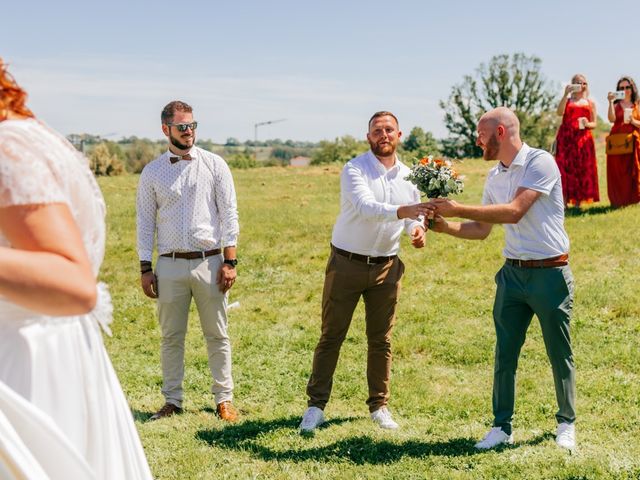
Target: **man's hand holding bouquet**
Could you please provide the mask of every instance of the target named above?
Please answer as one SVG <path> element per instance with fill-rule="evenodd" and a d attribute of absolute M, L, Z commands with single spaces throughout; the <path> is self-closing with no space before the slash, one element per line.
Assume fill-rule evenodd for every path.
<path fill-rule="evenodd" d="M 430 199 L 441 198 L 445 198 L 452 194 L 457 194 L 463 191 L 464 184 L 461 178 L 452 166 L 452 161 L 441 159 L 435 159 L 431 156 L 427 156 L 422 158 L 411 167 L 411 173 L 405 179 L 416 185 L 421 194 Z M 428 228 L 432 229 L 434 225 L 434 220 L 430 218 L 428 221 Z"/>

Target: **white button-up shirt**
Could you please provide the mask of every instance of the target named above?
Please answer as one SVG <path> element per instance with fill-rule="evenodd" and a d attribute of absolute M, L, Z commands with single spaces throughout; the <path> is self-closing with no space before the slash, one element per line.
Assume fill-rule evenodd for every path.
<path fill-rule="evenodd" d="M 370 256 L 390 256 L 398 253 L 401 233 L 404 227 L 409 234 L 414 227 L 423 225 L 421 221 L 408 219 L 398 220 L 397 213 L 399 206 L 420 203 L 420 194 L 416 187 L 404 178 L 410 173 L 410 169 L 397 159 L 394 166 L 387 170 L 372 152 L 368 152 L 353 159 L 346 164 L 341 173 L 341 210 L 333 230 L 332 241 L 333 245 L 353 253 Z"/>
<path fill-rule="evenodd" d="M 169 158 L 176 155 L 168 151 L 145 166 L 140 177 L 137 194 L 137 247 L 140 260 L 151 261 L 155 235 L 157 234 L 157 249 L 159 254 L 182 252 L 202 251 L 236 245 L 239 229 L 236 195 L 232 175 L 226 162 L 219 156 L 194 146 L 190 151 L 193 160 L 181 160 L 172 164 Z"/>
<path fill-rule="evenodd" d="M 564 227 L 564 203 L 560 173 L 554 158 L 546 151 L 534 149 L 524 144 L 508 168 L 499 163 L 489 171 L 485 185 L 483 196 L 483 204 L 506 204 L 512 201 L 518 188 L 522 187 L 542 193 L 517 224 L 504 224 L 506 244 L 502 254 L 507 258 L 529 260 L 549 258 L 568 253 L 569 249 L 569 239 Z"/>

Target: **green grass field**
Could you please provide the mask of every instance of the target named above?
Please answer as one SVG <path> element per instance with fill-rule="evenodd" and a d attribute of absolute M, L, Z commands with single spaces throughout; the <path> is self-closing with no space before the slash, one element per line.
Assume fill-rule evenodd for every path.
<path fill-rule="evenodd" d="M 305 388 L 319 331 L 320 297 L 332 226 L 339 209 L 339 166 L 298 169 L 270 168 L 234 171 L 240 211 L 239 275 L 229 301 L 240 301 L 240 307 L 229 312 L 233 352 L 236 405 L 241 409 L 242 421 L 234 425 L 223 424 L 214 414 L 204 343 L 195 310 L 190 322 L 186 363 L 184 415 L 149 423 L 146 419 L 162 405 L 159 342 L 154 303 L 141 294 L 135 245 L 135 192 L 137 175 L 100 179 L 108 205 L 108 249 L 101 276 L 110 286 L 115 306 L 114 336 L 105 341 L 130 403 L 154 477 L 161 479 L 377 479 L 542 478 L 565 479 L 640 478 L 640 300 L 640 205 L 612 211 L 608 206 L 601 158 L 601 204 L 567 213 L 566 225 L 571 241 L 571 261 L 576 287 L 572 337 L 578 372 L 578 450 L 572 455 L 554 446 L 556 406 L 552 379 L 539 328 L 534 318 L 520 361 L 515 422 L 515 447 L 477 454 L 472 446 L 490 427 L 494 333 L 491 312 L 494 289 L 493 276 L 502 263 L 503 228 L 497 227 L 484 242 L 463 241 L 429 232 L 425 249 L 415 251 L 404 237 L 402 257 L 407 266 L 394 334 L 391 409 L 402 428 L 396 432 L 382 431 L 371 423 L 366 405 L 364 310 L 358 307 L 337 368 L 332 397 L 325 412 L 329 422 L 311 438 L 301 437 L 296 429 L 306 405 Z M 466 190 L 459 200 L 478 204 L 489 163 L 474 159 L 458 166 L 466 178 Z"/>

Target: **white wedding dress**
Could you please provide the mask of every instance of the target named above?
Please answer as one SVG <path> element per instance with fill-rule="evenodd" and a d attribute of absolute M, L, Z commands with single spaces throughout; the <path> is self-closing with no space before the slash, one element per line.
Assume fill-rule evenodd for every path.
<path fill-rule="evenodd" d="M 108 333 L 112 311 L 109 294 L 104 284 L 98 286 L 98 302 L 91 314 L 68 317 L 51 317 L 27 310 L 0 297 L 0 479 L 25 478 L 131 480 L 152 478 L 129 408 L 104 346 L 100 326 Z M 106 207 L 101 193 L 84 157 L 67 140 L 35 119 L 0 121 L 0 208 L 14 205 L 64 203 L 69 207 L 79 228 L 96 277 L 104 255 Z M 10 245 L 0 230 L 0 246 Z"/>

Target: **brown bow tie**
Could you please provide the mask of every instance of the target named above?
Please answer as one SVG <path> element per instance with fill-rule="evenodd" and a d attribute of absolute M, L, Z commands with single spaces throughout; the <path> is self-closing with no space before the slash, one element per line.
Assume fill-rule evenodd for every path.
<path fill-rule="evenodd" d="M 190 154 L 186 154 L 182 156 L 172 156 L 170 157 L 170 161 L 173 165 L 174 164 L 178 162 L 182 159 L 183 160 L 192 160 L 192 156 Z"/>

